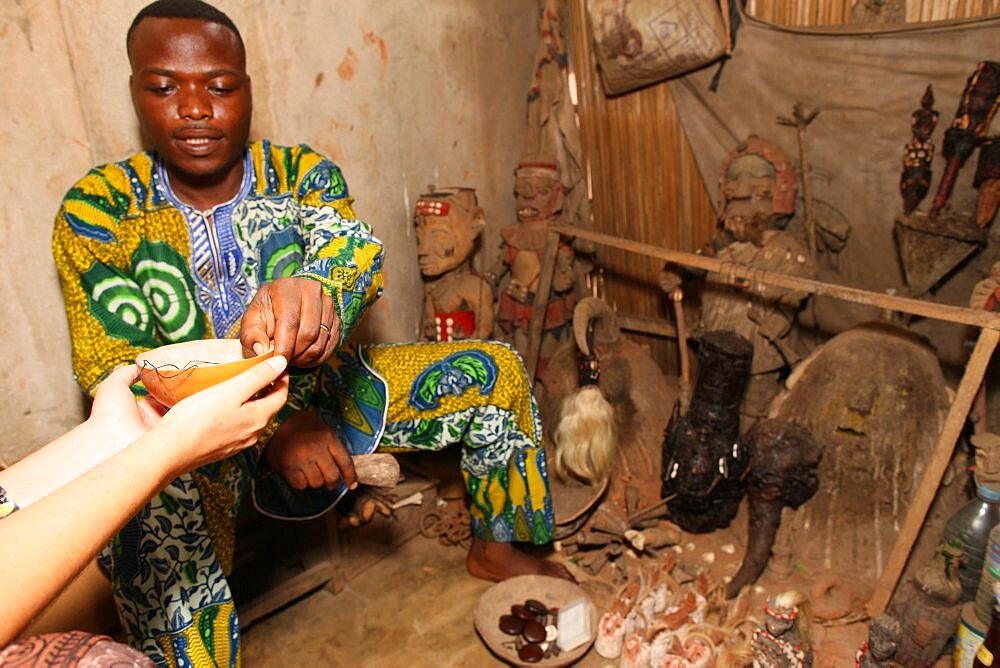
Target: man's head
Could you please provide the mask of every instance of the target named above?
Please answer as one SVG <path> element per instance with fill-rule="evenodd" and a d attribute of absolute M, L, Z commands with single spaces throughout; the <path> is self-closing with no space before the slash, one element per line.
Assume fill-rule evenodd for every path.
<path fill-rule="evenodd" d="M 418 256 L 421 273 L 428 278 L 436 278 L 454 269 L 470 259 L 477 239 L 485 224 L 484 210 L 479 207 L 474 189 L 468 188 L 447 188 L 437 189 L 430 187 L 430 192 L 419 197 L 416 204 L 414 219 L 417 235 Z"/>
<path fill-rule="evenodd" d="M 516 214 L 519 222 L 528 222 L 545 221 L 554 217 L 561 211 L 564 198 L 564 187 L 560 180 L 558 165 L 553 161 L 542 159 L 527 159 L 519 163 L 515 173 Z"/>
<path fill-rule="evenodd" d="M 126 43 L 131 68 L 130 87 L 133 103 L 142 129 L 147 139 L 166 164 L 173 185 L 191 189 L 238 183 L 242 176 L 242 155 L 249 133 L 252 106 L 250 82 L 246 69 L 244 44 L 235 25 L 224 13 L 199 0 L 158 0 L 140 11 L 129 30 Z"/>

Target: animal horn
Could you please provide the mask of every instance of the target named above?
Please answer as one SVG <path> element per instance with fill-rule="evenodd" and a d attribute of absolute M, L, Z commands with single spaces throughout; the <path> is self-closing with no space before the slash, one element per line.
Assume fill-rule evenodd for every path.
<path fill-rule="evenodd" d="M 616 342 L 620 336 L 620 331 L 615 313 L 604 300 L 593 297 L 585 297 L 579 301 L 574 310 L 573 321 L 574 338 L 580 351 L 585 355 L 589 355 L 593 352 L 587 342 L 587 330 L 592 320 L 594 323 L 593 341 L 602 344 L 610 344 Z"/>

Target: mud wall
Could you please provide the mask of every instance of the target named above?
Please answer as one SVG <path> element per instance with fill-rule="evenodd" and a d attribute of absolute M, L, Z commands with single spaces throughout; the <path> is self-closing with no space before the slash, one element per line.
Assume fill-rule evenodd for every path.
<path fill-rule="evenodd" d="M 420 283 L 409 213 L 415 198 L 428 184 L 476 186 L 489 221 L 482 255 L 491 259 L 497 248 L 497 231 L 513 215 L 512 172 L 523 146 L 525 102 L 536 39 L 536 0 L 458 0 L 417 4 L 409 1 L 216 0 L 243 32 L 255 97 L 254 135 L 282 143 L 306 143 L 337 161 L 346 175 L 359 215 L 371 223 L 387 247 L 386 294 L 368 318 L 361 335 L 375 341 L 400 341 L 416 337 L 420 310 Z M 124 32 L 146 0 L 117 0 L 96 5 L 85 0 L 12 0 L 0 4 L 0 181 L 0 245 L 7 257 L 5 300 L 0 300 L 0 421 L 11 434 L 0 445 L 0 464 L 7 464 L 77 423 L 83 415 L 83 401 L 73 379 L 61 297 L 49 250 L 52 220 L 64 192 L 93 165 L 124 158 L 143 147 L 127 92 L 128 66 L 124 51 Z"/>

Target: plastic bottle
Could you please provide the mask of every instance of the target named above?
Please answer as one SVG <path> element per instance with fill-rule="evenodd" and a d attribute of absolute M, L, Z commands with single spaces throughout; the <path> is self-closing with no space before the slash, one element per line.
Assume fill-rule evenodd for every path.
<path fill-rule="evenodd" d="M 988 626 L 994 605 L 994 584 L 1000 580 L 1000 523 L 990 531 L 987 551 L 984 560 L 981 577 L 975 603 L 975 614 L 982 624 Z"/>
<path fill-rule="evenodd" d="M 972 666 L 976 668 L 988 668 L 992 666 L 1000 666 L 1000 630 L 1000 582 L 994 588 L 994 602 L 989 629 L 983 642 L 976 653 Z"/>
<path fill-rule="evenodd" d="M 1000 521 L 1000 490 L 987 484 L 977 484 L 977 496 L 960 508 L 948 521 L 945 527 L 943 537 L 944 541 L 953 544 L 957 541 L 961 544 L 963 558 L 959 566 L 959 579 L 962 587 L 962 602 L 975 600 L 983 571 L 983 565 L 990 536 L 990 532 Z"/>

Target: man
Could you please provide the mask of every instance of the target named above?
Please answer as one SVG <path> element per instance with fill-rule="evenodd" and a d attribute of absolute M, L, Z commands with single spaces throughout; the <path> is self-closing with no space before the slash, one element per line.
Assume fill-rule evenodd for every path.
<path fill-rule="evenodd" d="M 199 0 L 160 0 L 140 11 L 129 30 L 130 90 L 140 124 L 152 150 L 92 170 L 68 192 L 56 220 L 52 248 L 60 274 L 72 338 L 74 368 L 80 384 L 90 392 L 115 366 L 132 361 L 141 350 L 176 341 L 240 335 L 246 354 L 272 344 L 293 365 L 288 402 L 255 449 L 180 476 L 125 527 L 105 552 L 123 625 L 135 646 L 163 665 L 239 664 L 239 626 L 226 578 L 233 561 L 235 515 L 240 499 L 252 484 L 255 504 L 264 512 L 287 517 L 307 517 L 325 511 L 356 483 L 350 456 L 386 445 L 398 449 L 439 449 L 461 440 L 466 446 L 461 464 L 472 498 L 473 543 L 466 563 L 471 574 L 495 580 L 530 571 L 563 574 L 559 567 L 516 551 L 508 541 L 549 542 L 553 520 L 536 407 L 519 359 L 507 346 L 488 343 L 381 346 L 362 351 L 343 343 L 381 290 L 382 245 L 354 215 L 340 169 L 304 145 L 289 148 L 248 140 L 252 99 L 242 39 L 229 17 Z"/>

